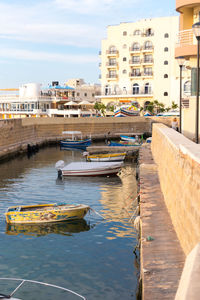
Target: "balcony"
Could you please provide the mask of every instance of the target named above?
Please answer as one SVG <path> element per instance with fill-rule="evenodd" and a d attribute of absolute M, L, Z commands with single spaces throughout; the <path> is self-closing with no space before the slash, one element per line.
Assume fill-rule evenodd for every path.
<path fill-rule="evenodd" d="M 111 80 L 115 80 L 119 77 L 118 76 L 117 74 L 107 74 L 106 77 L 107 79 Z"/>
<path fill-rule="evenodd" d="M 136 53 L 140 53 L 141 49 L 141 47 L 137 47 L 135 48 L 129 47 L 130 54 L 131 53 L 135 54 Z"/>
<path fill-rule="evenodd" d="M 141 72 L 137 73 L 133 72 L 130 72 L 129 75 L 129 77 L 134 78 L 136 78 L 141 77 L 142 73 Z"/>
<path fill-rule="evenodd" d="M 197 43 L 196 38 L 193 33 L 192 29 L 188 29 L 188 30 L 179 31 L 177 38 L 176 46 L 175 51 L 175 57 L 182 56 L 186 57 L 189 56 L 196 56 L 197 54 Z"/>
<path fill-rule="evenodd" d="M 139 65 L 141 64 L 141 60 L 139 59 L 137 60 L 129 60 L 129 64 L 134 66 Z"/>
<path fill-rule="evenodd" d="M 116 68 L 118 65 L 118 63 L 116 62 L 107 62 L 106 65 L 108 68 Z"/>
<path fill-rule="evenodd" d="M 142 73 L 142 77 L 149 77 L 147 78 L 152 77 L 153 77 L 153 71 L 149 72 L 144 72 Z"/>
<path fill-rule="evenodd" d="M 153 52 L 154 48 L 154 46 L 151 46 L 147 47 L 149 46 L 145 46 L 143 47 L 142 48 L 142 52 Z"/>
<path fill-rule="evenodd" d="M 106 52 L 107 56 L 117 56 L 119 52 L 118 50 L 107 50 Z"/>
<path fill-rule="evenodd" d="M 142 64 L 145 65 L 152 65 L 154 62 L 153 58 L 151 59 L 142 59 Z"/>

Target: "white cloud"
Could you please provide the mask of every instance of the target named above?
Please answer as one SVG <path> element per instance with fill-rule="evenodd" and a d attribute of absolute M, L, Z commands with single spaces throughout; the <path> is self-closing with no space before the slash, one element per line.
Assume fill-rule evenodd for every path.
<path fill-rule="evenodd" d="M 120 8 L 125 10 L 126 6 L 133 7 L 133 4 L 138 2 L 139 4 L 139 0 L 54 0 L 56 5 L 57 5 L 64 9 L 73 11 L 80 14 L 92 14 L 90 13 L 97 15 L 101 14 L 104 12 L 109 11 L 111 15 L 112 13 L 113 8 L 114 10 L 119 9 L 119 13 L 120 12 Z"/>
<path fill-rule="evenodd" d="M 38 51 L 30 51 L 22 49 L 14 49 L 14 51 L 10 48 L 2 48 L 1 46 L 0 51 L 0 59 L 6 58 L 7 59 L 22 60 L 39 61 L 56 62 L 69 63 L 76 64 L 97 63 L 98 59 L 97 57 L 93 55 L 67 54 L 53 53 Z"/>
<path fill-rule="evenodd" d="M 46 6 L 41 5 L 41 6 L 36 5 L 31 8 L 0 4 L 0 38 L 22 41 L 29 41 L 36 43 L 51 44 L 70 45 L 80 47 L 97 47 L 100 42 L 100 36 L 104 34 L 104 28 L 100 29 L 98 26 L 83 24 L 76 21 L 72 22 L 63 19 L 60 21 L 55 8 L 53 9 L 52 5 Z"/>

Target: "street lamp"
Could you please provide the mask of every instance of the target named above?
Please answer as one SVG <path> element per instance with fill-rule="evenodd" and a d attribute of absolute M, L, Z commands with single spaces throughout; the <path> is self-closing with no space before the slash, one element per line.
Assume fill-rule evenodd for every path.
<path fill-rule="evenodd" d="M 180 69 L 180 94 L 179 109 L 180 114 L 179 123 L 179 132 L 182 133 L 182 71 L 185 60 L 186 59 L 182 56 L 178 56 L 180 57 L 177 57 L 177 59 Z"/>
<path fill-rule="evenodd" d="M 199 79 L 200 75 L 199 68 L 199 59 L 200 41 L 200 22 L 198 22 L 192 25 L 193 32 L 197 39 L 197 86 L 196 103 L 196 123 L 195 140 L 198 145 L 199 137 Z"/>

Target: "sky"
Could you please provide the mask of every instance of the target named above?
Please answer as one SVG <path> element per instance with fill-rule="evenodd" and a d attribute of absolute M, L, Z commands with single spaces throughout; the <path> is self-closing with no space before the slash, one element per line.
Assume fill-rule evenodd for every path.
<path fill-rule="evenodd" d="M 0 0 L 0 89 L 7 88 L 17 88 L 23 84 L 33 82 L 40 83 L 44 86 L 54 81 L 59 81 L 61 85 L 71 78 L 83 78 L 86 83 L 100 83 L 98 78 L 100 73 L 99 64 L 100 60 L 99 55 L 101 48 L 101 40 L 106 38 L 107 25 L 117 25 L 121 22 L 134 22 L 144 18 L 150 18 L 177 15 L 175 11 L 175 0 L 68 0 Z"/>

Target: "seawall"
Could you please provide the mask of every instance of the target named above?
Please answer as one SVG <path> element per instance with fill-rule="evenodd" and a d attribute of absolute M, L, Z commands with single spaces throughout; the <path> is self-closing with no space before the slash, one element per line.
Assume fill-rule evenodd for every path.
<path fill-rule="evenodd" d="M 28 144 L 40 144 L 52 142 L 57 142 L 63 138 L 62 133 L 64 131 L 82 131 L 83 137 L 90 136 L 94 139 L 103 139 L 109 135 L 111 137 L 115 137 L 120 135 L 120 133 L 125 133 L 129 134 L 134 133 L 145 133 L 143 132 L 151 133 L 152 122 L 149 118 L 139 117 L 129 117 L 125 118 L 31 118 L 23 119 L 1 120 L 0 123 L 0 158 L 5 158 L 11 154 L 26 150 Z"/>

